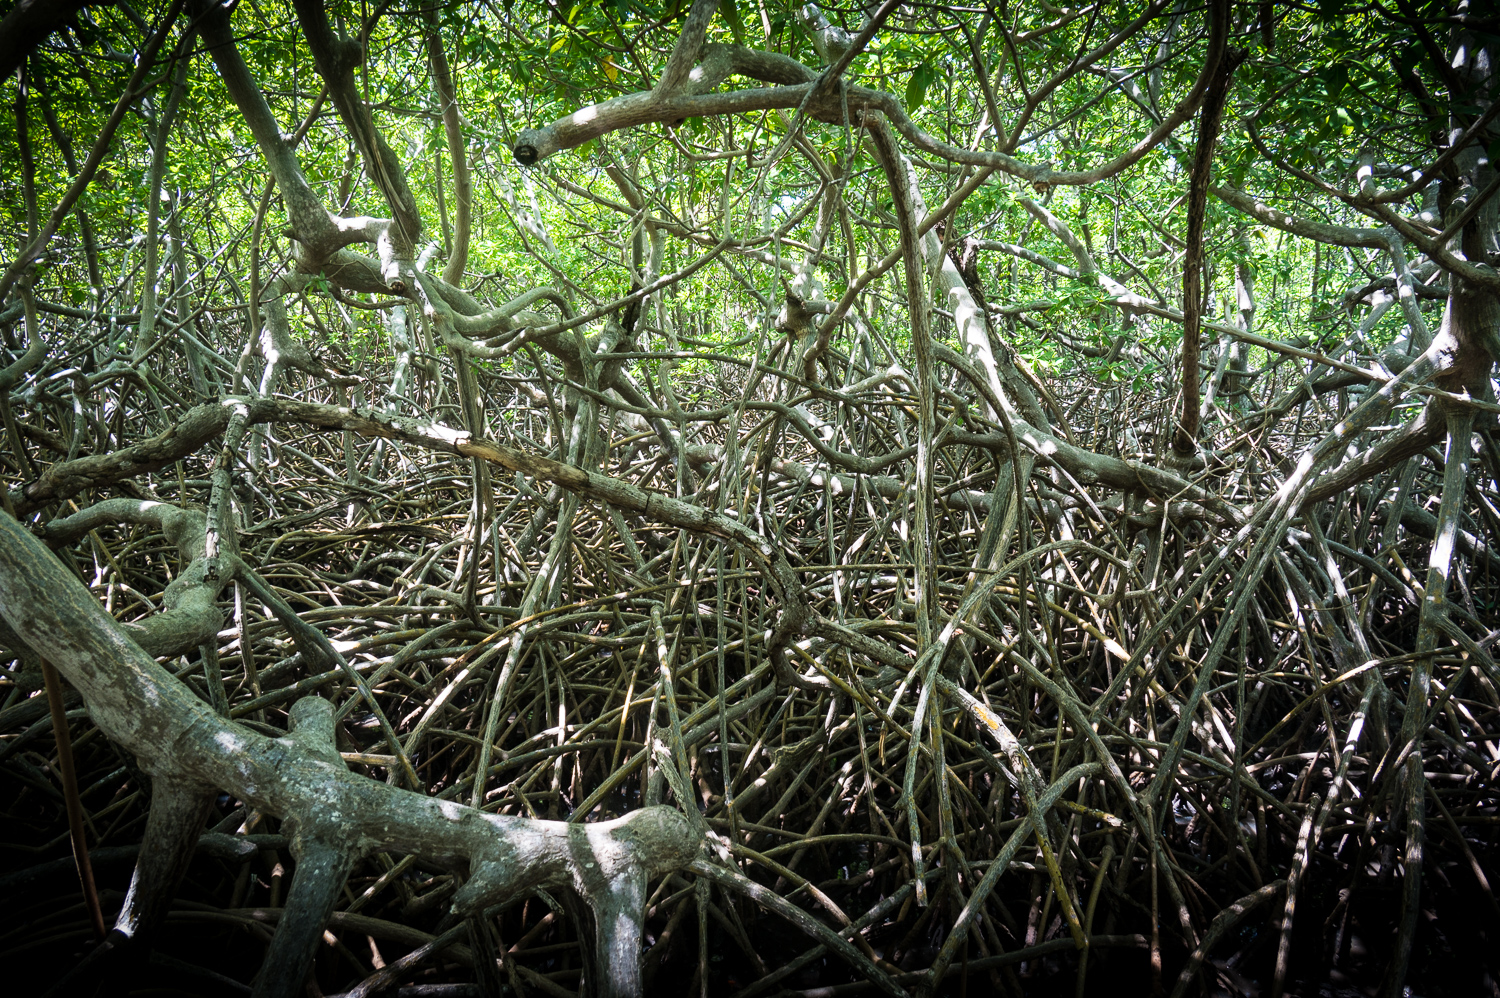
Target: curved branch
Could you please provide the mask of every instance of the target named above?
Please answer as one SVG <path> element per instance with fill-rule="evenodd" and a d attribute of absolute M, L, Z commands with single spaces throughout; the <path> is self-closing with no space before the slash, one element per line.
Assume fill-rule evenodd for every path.
<path fill-rule="evenodd" d="M 315 65 L 343 122 L 360 150 L 367 174 L 387 199 L 402 243 L 396 250 L 397 257 L 405 261 L 422 233 L 421 217 L 407 182 L 404 168 L 375 125 L 369 109 L 354 86 L 353 69 L 362 59 L 363 53 L 357 41 L 335 35 L 323 3 L 310 0 L 295 0 L 294 5 L 303 34 L 312 52 Z"/>
<path fill-rule="evenodd" d="M 675 92 L 688 82 L 692 68 L 697 63 L 704 44 L 707 29 L 719 5 L 718 0 L 695 0 L 684 23 L 677 42 L 652 93 L 656 96 L 666 96 Z"/>
<path fill-rule="evenodd" d="M 1395 234 L 1389 228 L 1369 229 L 1314 222 L 1291 215 L 1271 207 L 1238 188 L 1222 184 L 1209 189 L 1219 199 L 1263 224 L 1302 237 L 1334 245 L 1386 250 Z"/>
<path fill-rule="evenodd" d="M 900 101 L 889 93 L 851 85 L 846 90 L 847 103 L 821 85 L 812 70 L 795 63 L 801 73 L 784 64 L 792 60 L 751 59 L 750 50 L 726 47 L 716 53 L 728 66 L 716 64 L 710 74 L 708 58 L 700 69 L 706 86 L 733 73 L 765 80 L 769 67 L 784 79 L 800 77 L 800 81 L 785 86 L 679 96 L 644 90 L 584 108 L 546 126 L 522 130 L 512 150 L 518 163 L 529 166 L 563 149 L 573 148 L 599 136 L 631 126 L 701 116 L 763 110 L 800 108 L 816 119 L 838 124 L 844 122 L 845 107 L 851 116 L 863 111 L 879 111 L 887 116 L 897 131 L 919 148 L 950 161 L 997 169 L 1043 188 L 1060 185 L 1085 185 L 1113 176 L 1133 165 L 1195 114 L 1206 95 L 1225 48 L 1228 32 L 1227 3 L 1217 0 L 1210 7 L 1209 49 L 1204 68 L 1187 96 L 1152 131 L 1127 152 L 1108 163 L 1089 171 L 1055 172 L 1048 163 L 1030 164 L 1001 152 L 967 149 L 945 142 L 919 129 L 908 117 Z"/>
<path fill-rule="evenodd" d="M 100 729 L 160 778 L 227 790 L 264 812 L 287 819 L 304 841 L 324 843 L 356 858 L 385 848 L 413 854 L 435 864 L 468 868 L 469 877 L 453 900 L 454 913 L 465 916 L 548 887 L 570 887 L 598 910 L 640 918 L 640 911 L 623 912 L 617 895 L 633 890 L 640 879 L 684 867 L 699 853 L 700 841 L 683 815 L 665 807 L 645 808 L 613 821 L 584 825 L 497 815 L 421 795 L 350 773 L 331 758 L 326 743 L 304 732 L 275 740 L 219 716 L 129 639 L 87 589 L 16 520 L 0 514 L 0 614 L 80 691 Z M 300 710 L 316 716 L 317 704 Z"/>

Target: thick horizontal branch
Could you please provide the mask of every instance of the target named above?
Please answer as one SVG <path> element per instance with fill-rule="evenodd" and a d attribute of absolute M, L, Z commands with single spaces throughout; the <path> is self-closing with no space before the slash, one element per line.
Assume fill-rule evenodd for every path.
<path fill-rule="evenodd" d="M 1396 233 L 1387 228 L 1369 229 L 1315 222 L 1294 216 L 1274 208 L 1245 192 L 1230 186 L 1211 186 L 1210 191 L 1223 202 L 1255 219 L 1262 224 L 1305 238 L 1326 244 L 1383 250 L 1387 250 Z"/>
<path fill-rule="evenodd" d="M 103 455 L 93 455 L 55 464 L 40 475 L 36 481 L 11 491 L 10 498 L 13 508 L 21 515 L 31 513 L 43 506 L 70 498 L 87 489 L 105 486 L 132 476 L 153 472 L 197 451 L 223 432 L 228 425 L 233 411 L 228 407 L 214 402 L 193 407 L 180 421 L 158 434 L 131 446 Z"/>

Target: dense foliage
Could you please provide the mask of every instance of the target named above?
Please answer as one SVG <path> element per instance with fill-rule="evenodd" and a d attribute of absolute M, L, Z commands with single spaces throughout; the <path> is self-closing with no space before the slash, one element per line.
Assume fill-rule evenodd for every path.
<path fill-rule="evenodd" d="M 449 2 L 11 4 L 0 30 L 9 107 L 0 116 L 0 898 L 0 950 L 54 993 L 769 994 L 1500 994 L 1496 771 L 1500 771 L 1500 473 L 1493 362 L 1500 354 L 1499 20 L 1474 2 L 876 4 Z"/>

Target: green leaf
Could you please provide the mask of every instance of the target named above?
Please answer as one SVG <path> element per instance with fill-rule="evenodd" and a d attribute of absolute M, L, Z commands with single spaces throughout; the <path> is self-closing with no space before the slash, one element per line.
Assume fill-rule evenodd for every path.
<path fill-rule="evenodd" d="M 719 12 L 729 27 L 736 44 L 744 45 L 744 28 L 734 0 L 720 0 Z"/>
<path fill-rule="evenodd" d="M 1340 94 L 1348 83 L 1349 73 L 1347 66 L 1337 63 L 1327 68 L 1323 75 L 1329 98 L 1335 98 Z"/>
<path fill-rule="evenodd" d="M 929 61 L 923 61 L 912 73 L 907 86 L 905 97 L 905 103 L 908 113 L 913 113 L 924 103 L 928 90 L 935 75 L 935 71 Z"/>

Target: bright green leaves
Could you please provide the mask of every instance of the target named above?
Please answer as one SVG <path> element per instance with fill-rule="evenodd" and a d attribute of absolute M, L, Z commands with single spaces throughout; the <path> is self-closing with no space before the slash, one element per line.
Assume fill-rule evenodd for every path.
<path fill-rule="evenodd" d="M 908 113 L 913 113 L 924 104 L 930 86 L 940 74 L 932 59 L 928 59 L 919 64 L 911 73 L 905 93 L 905 103 Z"/>
<path fill-rule="evenodd" d="M 1358 86 L 1351 86 L 1350 64 L 1340 60 L 1327 66 L 1316 74 L 1324 92 L 1322 109 L 1325 113 L 1323 133 L 1328 135 L 1336 133 L 1340 136 L 1347 136 L 1361 126 L 1361 117 L 1357 108 L 1350 105 L 1361 97 Z"/>
<path fill-rule="evenodd" d="M 552 44 L 548 51 L 549 55 L 557 52 L 573 41 L 575 37 L 572 33 L 565 30 L 563 34 Z M 574 4 L 563 19 L 563 23 L 570 27 L 575 24 L 584 8 L 582 4 Z"/>

